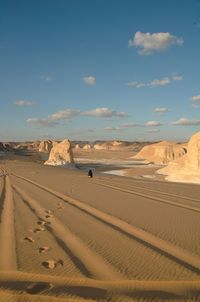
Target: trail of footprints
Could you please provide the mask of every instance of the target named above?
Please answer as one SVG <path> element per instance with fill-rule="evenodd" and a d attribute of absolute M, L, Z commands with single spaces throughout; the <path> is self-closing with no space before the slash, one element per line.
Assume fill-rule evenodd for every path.
<path fill-rule="evenodd" d="M 46 225 L 50 225 L 51 223 L 50 219 L 54 217 L 54 212 L 51 210 L 45 210 L 45 217 L 47 220 L 40 219 L 37 221 L 37 225 L 39 225 L 33 230 L 29 230 L 29 232 L 34 233 L 38 233 L 43 232 L 45 231 L 45 227 Z M 53 269 L 55 268 L 64 266 L 64 261 L 61 259 L 56 260 L 54 259 L 51 259 L 44 261 L 40 264 L 44 267 L 48 269 Z M 51 248 L 47 246 L 42 246 L 37 249 L 39 254 L 45 253 L 51 250 Z M 30 243 L 34 243 L 35 241 L 35 239 L 34 238 L 30 236 L 27 236 L 23 238 L 23 240 Z M 65 209 L 65 208 L 60 201 L 57 206 L 57 210 L 61 210 Z"/>

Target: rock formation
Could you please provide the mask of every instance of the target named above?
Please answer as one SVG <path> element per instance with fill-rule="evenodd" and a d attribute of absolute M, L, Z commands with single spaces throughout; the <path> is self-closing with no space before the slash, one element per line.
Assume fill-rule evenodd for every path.
<path fill-rule="evenodd" d="M 131 158 L 136 159 L 142 159 L 147 161 L 148 162 L 152 162 L 156 164 L 166 164 L 185 155 L 187 151 L 187 148 L 181 144 L 178 144 L 174 142 L 165 141 L 154 144 L 148 145 L 142 148 L 143 149 Z"/>
<path fill-rule="evenodd" d="M 76 144 L 75 147 L 76 150 L 80 149 L 80 145 L 78 144 Z"/>
<path fill-rule="evenodd" d="M 194 134 L 189 141 L 188 145 L 187 154 L 180 158 L 172 162 L 166 167 L 162 169 L 161 169 L 157 172 L 160 174 L 169 175 L 165 178 L 168 180 L 175 181 L 191 182 L 195 182 L 200 183 L 200 132 Z"/>
<path fill-rule="evenodd" d="M 114 141 L 110 144 L 114 147 L 118 147 L 124 144 L 122 143 L 124 142 L 118 141 Z"/>
<path fill-rule="evenodd" d="M 86 150 L 90 150 L 91 148 L 92 147 L 88 144 L 87 144 L 83 146 L 83 149 Z"/>
<path fill-rule="evenodd" d="M 62 165 L 73 164 L 74 162 L 72 150 L 71 143 L 68 139 L 66 139 L 61 142 L 54 145 L 49 155 L 49 159 L 45 162 L 46 165 L 50 165 L 57 166 Z"/>
<path fill-rule="evenodd" d="M 94 149 L 97 150 L 108 150 L 109 148 L 108 144 L 107 143 L 103 143 L 101 144 L 98 143 L 94 145 Z"/>
<path fill-rule="evenodd" d="M 50 140 L 46 140 L 48 141 L 42 141 L 39 146 L 39 152 L 44 152 L 49 153 L 51 150 L 53 146 L 53 142 Z"/>

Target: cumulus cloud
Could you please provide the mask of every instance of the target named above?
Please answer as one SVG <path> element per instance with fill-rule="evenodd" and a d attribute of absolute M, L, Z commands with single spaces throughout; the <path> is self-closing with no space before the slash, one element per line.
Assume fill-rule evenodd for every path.
<path fill-rule="evenodd" d="M 146 82 L 137 81 L 133 81 L 126 83 L 127 86 L 132 87 L 138 88 L 150 86 L 148 87 L 155 87 L 164 86 L 169 84 L 173 81 L 180 81 L 184 78 L 180 75 L 172 75 L 172 76 L 161 78 L 163 79 L 155 79 L 150 82 L 144 83 Z"/>
<path fill-rule="evenodd" d="M 120 112 L 107 108 L 102 107 L 104 108 L 98 108 L 88 111 L 83 111 L 74 109 L 70 109 L 62 110 L 56 112 L 46 118 L 28 118 L 27 121 L 28 123 L 40 126 L 53 127 L 59 124 L 59 122 L 69 120 L 77 116 L 84 115 L 82 116 L 101 117 L 109 118 L 114 117 L 125 117 L 128 115 L 124 112 Z"/>
<path fill-rule="evenodd" d="M 172 75 L 172 79 L 175 81 L 179 81 L 183 80 L 183 76 L 179 75 Z"/>
<path fill-rule="evenodd" d="M 187 118 L 180 118 L 180 119 L 171 123 L 173 125 L 188 126 L 199 126 L 200 124 L 200 120 L 191 120 Z"/>
<path fill-rule="evenodd" d="M 147 121 L 145 125 L 148 127 L 153 127 L 162 126 L 163 124 L 161 122 L 157 121 L 148 121 L 148 123 Z"/>
<path fill-rule="evenodd" d="M 192 100 L 193 106 L 193 107 L 197 107 L 196 108 L 200 107 L 200 94 L 198 95 L 196 95 L 190 98 L 191 102 Z"/>
<path fill-rule="evenodd" d="M 41 119 L 39 118 L 31 118 L 27 119 L 27 122 L 33 124 L 40 126 L 44 126 L 51 127 L 55 126 L 61 121 L 65 121 L 70 119 L 80 114 L 80 110 L 68 109 L 66 110 L 61 110 L 51 115 L 46 118 Z"/>
<path fill-rule="evenodd" d="M 133 81 L 131 82 L 126 83 L 127 86 L 132 87 L 140 88 L 146 86 L 146 84 L 142 82 Z"/>
<path fill-rule="evenodd" d="M 112 117 L 126 117 L 127 115 L 128 114 L 124 112 L 120 112 L 104 107 L 100 108 L 95 108 L 97 109 L 82 112 L 81 114 L 86 116 L 101 117 L 111 118 Z"/>
<path fill-rule="evenodd" d="M 170 78 L 166 77 L 162 79 L 155 79 L 148 84 L 148 86 L 156 87 L 159 86 L 163 86 L 167 85 L 171 82 Z"/>
<path fill-rule="evenodd" d="M 44 126 L 49 127 L 53 127 L 57 125 L 59 123 L 55 121 L 51 121 L 50 119 L 46 118 L 47 119 L 43 118 L 45 119 L 33 118 L 29 118 L 25 121 L 27 121 L 27 123 L 33 124 L 39 126 L 46 127 Z"/>
<path fill-rule="evenodd" d="M 169 112 L 169 109 L 165 107 L 157 107 L 153 109 L 154 112 L 162 114 L 163 113 Z"/>
<path fill-rule="evenodd" d="M 173 45 L 177 45 L 181 46 L 184 42 L 182 38 L 177 37 L 173 35 L 168 32 L 164 32 L 154 33 L 153 34 L 149 33 L 144 33 L 137 31 L 139 32 L 136 32 L 133 38 L 129 40 L 129 46 L 132 47 L 139 48 L 138 54 L 143 55 L 149 55 L 155 52 L 162 51 L 168 48 Z"/>
<path fill-rule="evenodd" d="M 25 100 L 19 99 L 20 100 L 16 100 L 14 103 L 15 105 L 20 107 L 31 106 L 35 104 L 34 102 L 29 100 Z"/>
<path fill-rule="evenodd" d="M 93 76 L 85 76 L 87 77 L 83 77 L 83 81 L 84 81 L 86 85 L 94 86 L 96 83 L 96 78 Z"/>

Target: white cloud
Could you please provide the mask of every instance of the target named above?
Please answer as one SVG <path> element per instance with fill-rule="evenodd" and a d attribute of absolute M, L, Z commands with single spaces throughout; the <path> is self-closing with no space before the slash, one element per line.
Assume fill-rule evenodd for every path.
<path fill-rule="evenodd" d="M 124 112 L 120 112 L 106 108 L 96 108 L 96 109 L 88 111 L 83 111 L 74 109 L 70 109 L 62 110 L 56 112 L 46 118 L 28 118 L 27 121 L 28 123 L 40 126 L 52 127 L 57 125 L 62 121 L 66 121 L 71 119 L 77 116 L 84 115 L 82 116 L 102 117 L 110 118 L 111 117 L 125 117 L 128 115 Z"/>
<path fill-rule="evenodd" d="M 179 75 L 172 75 L 172 79 L 175 81 L 179 81 L 183 80 L 183 76 Z"/>
<path fill-rule="evenodd" d="M 169 32 L 165 32 L 153 33 L 154 34 L 148 33 L 144 33 L 137 31 L 139 32 L 136 32 L 133 38 L 129 40 L 129 46 L 139 48 L 138 54 L 143 55 L 149 55 L 155 52 L 162 51 L 168 48 L 173 45 L 177 45 L 181 46 L 184 42 L 183 39 L 170 34 Z"/>
<path fill-rule="evenodd" d="M 155 79 L 148 84 L 146 85 L 150 86 L 155 87 L 168 85 L 171 81 L 169 77 L 166 77 L 162 79 Z"/>
<path fill-rule="evenodd" d="M 195 101 L 200 101 L 200 95 L 197 95 L 190 98 L 192 99 L 190 100 Z"/>
<path fill-rule="evenodd" d="M 41 75 L 40 78 L 42 80 L 48 82 L 52 81 L 53 79 L 51 76 L 47 75 Z"/>
<path fill-rule="evenodd" d="M 146 84 L 142 82 L 133 81 L 131 82 L 126 83 L 127 86 L 132 87 L 140 88 L 146 86 Z"/>
<path fill-rule="evenodd" d="M 158 129 L 149 129 L 145 131 L 148 133 L 157 133 L 161 131 Z"/>
<path fill-rule="evenodd" d="M 138 127 L 142 127 L 143 125 L 136 123 L 125 123 L 120 126 L 123 128 L 127 128 Z"/>
<path fill-rule="evenodd" d="M 46 127 L 44 126 L 51 127 L 55 126 L 59 123 L 55 121 L 51 121 L 51 120 L 47 118 L 45 119 L 33 118 L 29 118 L 25 121 L 27 121 L 27 123 L 33 124 L 39 126 Z"/>
<path fill-rule="evenodd" d="M 36 118 L 31 118 L 27 119 L 27 122 L 33 124 L 40 126 L 46 126 L 51 127 L 56 126 L 59 122 L 60 121 L 65 121 L 70 119 L 80 114 L 80 110 L 68 109 L 64 110 L 61 110 L 51 115 L 46 118 L 42 119 Z"/>
<path fill-rule="evenodd" d="M 171 123 L 173 125 L 188 126 L 196 126 L 200 125 L 200 120 L 192 120 L 185 118 L 180 118 L 180 119 Z"/>
<path fill-rule="evenodd" d="M 18 100 L 17 100 L 13 103 L 17 106 L 22 107 L 27 106 L 31 106 L 35 104 L 34 102 L 29 100 L 24 100 L 20 99 Z"/>
<path fill-rule="evenodd" d="M 128 115 L 124 112 L 120 112 L 104 107 L 100 108 L 95 108 L 97 109 L 82 112 L 81 114 L 87 116 L 100 117 L 104 117 L 108 118 L 113 117 L 125 117 Z"/>
<path fill-rule="evenodd" d="M 162 126 L 163 124 L 161 122 L 157 121 L 148 121 L 148 123 L 147 121 L 145 125 L 149 127 L 153 127 Z"/>
<path fill-rule="evenodd" d="M 192 101 L 192 106 L 195 108 L 199 108 L 200 106 L 200 94 L 195 96 L 194 96 L 189 99 Z"/>
<path fill-rule="evenodd" d="M 105 127 L 104 130 L 109 131 L 118 131 L 122 129 L 119 127 L 110 126 L 112 127 L 107 126 L 109 127 Z"/>
<path fill-rule="evenodd" d="M 61 110 L 53 114 L 49 117 L 52 120 L 57 121 L 62 120 L 66 120 L 71 118 L 80 114 L 80 110 L 71 109 L 67 109 L 65 110 Z"/>
<path fill-rule="evenodd" d="M 146 82 L 133 81 L 126 83 L 127 86 L 132 87 L 139 88 L 148 86 L 151 87 L 155 87 L 164 86 L 169 84 L 173 81 L 180 81 L 184 78 L 180 75 L 172 75 L 172 76 L 161 78 L 163 79 L 155 79 L 150 82 L 144 83 Z"/>
<path fill-rule="evenodd" d="M 157 113 L 162 113 L 160 114 L 164 113 L 169 112 L 169 109 L 165 107 L 157 107 L 152 110 Z"/>
<path fill-rule="evenodd" d="M 87 77 L 83 77 L 83 82 L 84 80 L 85 84 L 92 86 L 94 86 L 96 83 L 96 78 L 93 76 L 85 76 Z"/>

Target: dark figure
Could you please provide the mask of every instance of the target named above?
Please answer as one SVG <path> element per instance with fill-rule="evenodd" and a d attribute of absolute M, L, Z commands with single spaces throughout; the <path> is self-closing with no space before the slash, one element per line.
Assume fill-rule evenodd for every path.
<path fill-rule="evenodd" d="M 93 177 L 93 173 L 91 169 L 88 171 L 88 177 L 92 178 Z"/>

